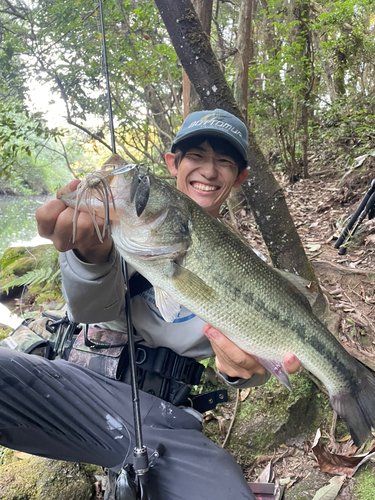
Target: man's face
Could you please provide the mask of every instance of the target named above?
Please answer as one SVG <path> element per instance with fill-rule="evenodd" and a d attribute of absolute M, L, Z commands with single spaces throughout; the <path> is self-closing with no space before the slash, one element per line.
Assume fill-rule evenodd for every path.
<path fill-rule="evenodd" d="M 229 156 L 222 152 L 219 153 L 214 151 L 207 140 L 200 145 L 189 150 L 185 155 L 177 170 L 174 164 L 174 154 L 167 152 L 166 159 L 167 165 L 172 175 L 177 176 L 177 188 L 195 201 L 213 216 L 217 218 L 221 206 L 228 197 L 232 187 L 239 187 L 248 175 L 246 170 L 238 176 L 238 167 L 235 161 Z"/>

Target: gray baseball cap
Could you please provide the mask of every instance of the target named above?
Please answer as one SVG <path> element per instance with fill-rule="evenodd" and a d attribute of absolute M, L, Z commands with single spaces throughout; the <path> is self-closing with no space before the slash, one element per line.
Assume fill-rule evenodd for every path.
<path fill-rule="evenodd" d="M 230 113 L 219 108 L 214 110 L 206 110 L 191 113 L 185 120 L 179 130 L 171 146 L 171 153 L 175 152 L 177 144 L 183 140 L 196 136 L 201 135 L 221 137 L 229 142 L 236 148 L 243 158 L 247 161 L 248 137 L 248 133 L 246 125 L 239 119 Z"/>

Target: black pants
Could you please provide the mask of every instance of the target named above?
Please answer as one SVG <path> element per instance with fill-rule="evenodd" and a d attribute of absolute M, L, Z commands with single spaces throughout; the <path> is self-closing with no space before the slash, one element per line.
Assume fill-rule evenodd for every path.
<path fill-rule="evenodd" d="M 92 463 L 118 470 L 125 457 L 131 463 L 134 444 L 133 413 L 130 386 L 103 377 L 83 368 L 62 360 L 51 361 L 0 347 L 0 445 L 45 457 L 68 461 Z M 159 442 L 165 446 L 165 452 L 150 471 L 150 499 L 155 500 L 223 500 L 254 499 L 240 468 L 228 453 L 216 445 L 201 433 L 201 425 L 195 417 L 151 395 L 141 392 L 140 397 L 144 441 L 150 454 Z"/>

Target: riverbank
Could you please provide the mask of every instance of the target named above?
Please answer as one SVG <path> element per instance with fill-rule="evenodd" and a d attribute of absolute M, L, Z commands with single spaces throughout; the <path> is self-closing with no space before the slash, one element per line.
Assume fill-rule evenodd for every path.
<path fill-rule="evenodd" d="M 11 188 L 9 187 L 4 187 L 6 188 L 0 187 L 0 198 L 3 196 L 22 196 L 22 194 L 17 192 Z"/>
<path fill-rule="evenodd" d="M 27 246 L 11 247 L 4 252 L 0 259 L 0 302 L 10 306 L 9 300 L 13 300 L 14 307 L 10 312 L 20 317 L 37 315 L 43 310 L 57 310 L 62 308 L 65 303 L 61 289 L 61 278 L 58 261 L 58 253 L 51 243 L 31 247 Z"/>

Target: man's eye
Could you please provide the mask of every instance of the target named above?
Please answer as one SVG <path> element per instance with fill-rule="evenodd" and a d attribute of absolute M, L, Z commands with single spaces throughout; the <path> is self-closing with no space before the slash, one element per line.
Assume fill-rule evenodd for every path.
<path fill-rule="evenodd" d="M 234 166 L 234 163 L 231 161 L 227 159 L 219 159 L 219 161 L 221 165 L 230 167 Z"/>

